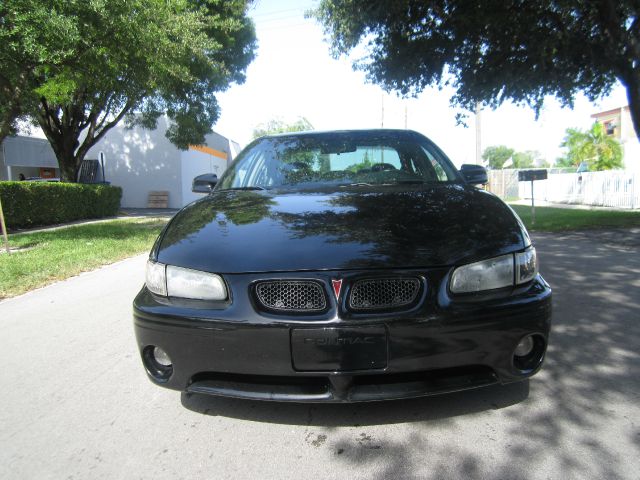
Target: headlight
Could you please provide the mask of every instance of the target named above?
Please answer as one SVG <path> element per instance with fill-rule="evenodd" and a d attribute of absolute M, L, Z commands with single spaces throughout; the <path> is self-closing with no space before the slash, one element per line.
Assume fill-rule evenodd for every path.
<path fill-rule="evenodd" d="M 154 293 L 164 296 L 204 300 L 225 300 L 227 296 L 226 285 L 220 276 L 212 273 L 205 272 L 148 261 L 147 266 L 146 284 L 148 289 Z"/>
<path fill-rule="evenodd" d="M 167 295 L 166 288 L 166 277 L 165 270 L 166 266 L 163 264 L 154 262 L 148 259 L 146 266 L 146 280 L 145 282 L 148 289 L 152 292 L 158 295 L 165 296 Z"/>
<path fill-rule="evenodd" d="M 514 262 L 513 255 L 509 254 L 491 259 L 465 265 L 456 269 L 452 276 L 450 289 L 454 293 L 469 293 L 485 290 L 501 288 L 513 285 L 514 273 Z"/>
<path fill-rule="evenodd" d="M 488 290 L 503 288 L 525 283 L 533 279 L 537 274 L 536 252 L 532 246 L 523 252 L 505 255 L 462 266 L 454 270 L 451 278 L 450 289 L 452 293 L 470 293 Z"/>

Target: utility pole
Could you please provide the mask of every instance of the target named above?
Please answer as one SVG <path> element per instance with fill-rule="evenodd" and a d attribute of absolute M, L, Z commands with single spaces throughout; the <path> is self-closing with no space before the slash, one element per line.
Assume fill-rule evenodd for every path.
<path fill-rule="evenodd" d="M 406 104 L 405 102 L 404 109 L 404 114 L 405 112 L 404 121 L 404 126 L 405 130 L 408 129 L 408 109 Z"/>
<path fill-rule="evenodd" d="M 481 106 L 480 102 L 476 102 L 475 116 L 476 138 L 476 159 L 475 163 L 481 166 L 482 162 L 482 158 L 481 135 Z"/>

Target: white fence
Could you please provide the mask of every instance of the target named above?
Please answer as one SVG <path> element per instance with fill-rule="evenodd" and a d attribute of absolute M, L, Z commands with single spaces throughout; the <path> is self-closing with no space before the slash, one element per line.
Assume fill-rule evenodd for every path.
<path fill-rule="evenodd" d="M 548 174 L 548 180 L 534 181 L 534 195 L 536 200 L 543 200 L 554 203 L 565 203 L 612 207 L 632 208 L 640 208 L 640 174 L 624 171 L 603 171 L 601 172 L 569 173 Z M 519 198 L 524 199 L 531 199 L 531 182 L 519 182 Z"/>

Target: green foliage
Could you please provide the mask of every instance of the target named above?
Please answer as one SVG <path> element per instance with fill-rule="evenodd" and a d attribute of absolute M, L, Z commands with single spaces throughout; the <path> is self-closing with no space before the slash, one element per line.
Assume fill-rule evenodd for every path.
<path fill-rule="evenodd" d="M 485 149 L 482 155 L 482 158 L 490 169 L 502 169 L 504 164 L 513 156 L 514 150 L 503 145 L 497 146 L 490 146 Z"/>
<path fill-rule="evenodd" d="M 554 163 L 554 167 L 559 168 L 575 168 L 576 166 L 577 165 L 573 165 L 572 160 L 567 157 L 560 157 L 556 159 Z"/>
<path fill-rule="evenodd" d="M 577 167 L 581 162 L 586 162 L 590 171 L 598 171 L 603 170 L 618 169 L 623 167 L 622 161 L 623 153 L 622 148 L 618 140 L 613 137 L 607 135 L 604 126 L 596 121 L 589 130 L 585 131 L 575 128 L 570 128 L 566 130 L 566 135 L 560 147 L 566 148 L 566 153 L 564 157 L 556 161 L 556 165 L 564 167 L 568 166 Z"/>
<path fill-rule="evenodd" d="M 488 165 L 492 169 L 500 169 L 504 168 L 508 161 L 508 168 L 521 169 L 536 167 L 545 168 L 550 165 L 541 157 L 540 152 L 534 151 L 515 152 L 515 150 L 500 144 L 499 146 L 492 146 L 488 147 L 484 150 L 482 158 Z"/>
<path fill-rule="evenodd" d="M 244 71 L 254 56 L 256 41 L 253 23 L 246 15 L 249 0 L 122 0 L 96 1 L 74 0 L 7 0 L 2 3 L 3 26 L 0 44 L 0 72 L 10 67 L 28 77 L 28 87 L 22 96 L 30 98 L 27 113 L 36 119 L 46 134 L 58 159 L 63 178 L 74 182 L 81 162 L 89 149 L 111 128 L 126 117 L 128 124 L 154 128 L 158 117 L 165 113 L 173 122 L 166 135 L 179 148 L 186 149 L 188 145 L 201 143 L 220 114 L 215 93 L 226 89 L 231 82 L 244 82 Z M 56 20 L 54 29 L 46 24 L 49 18 Z M 9 47 L 2 45 L 2 38 L 10 40 Z M 50 35 L 37 33 L 42 29 Z"/>
<path fill-rule="evenodd" d="M 0 182 L 0 198 L 2 202 L 7 228 L 21 228 L 57 224 L 83 219 L 113 216 L 119 212 L 122 188 L 108 185 L 98 185 L 38 182 Z"/>
<path fill-rule="evenodd" d="M 551 168 L 551 164 L 545 159 L 540 157 L 535 162 L 535 166 L 539 168 Z"/>
<path fill-rule="evenodd" d="M 51 71 L 58 68 L 63 68 L 76 60 L 70 48 L 70 43 L 79 41 L 78 31 L 68 17 L 59 14 L 51 5 L 56 2 L 7 0 L 0 3 L 0 144 L 7 135 L 16 134 L 16 121 L 23 118 L 39 102 L 36 93 L 38 88 L 54 90 L 53 85 L 57 82 Z M 62 82 L 58 88 L 62 97 Z"/>
<path fill-rule="evenodd" d="M 304 117 L 300 117 L 292 123 L 287 123 L 281 119 L 273 119 L 265 123 L 256 126 L 253 131 L 253 139 L 268 135 L 290 132 L 294 132 L 314 130 L 313 125 Z"/>
<path fill-rule="evenodd" d="M 541 160 L 538 152 L 532 151 L 526 151 L 522 152 L 515 152 L 512 158 L 513 162 L 513 168 L 520 169 L 533 168 Z"/>
<path fill-rule="evenodd" d="M 565 105 L 571 106 L 577 93 L 582 92 L 592 101 L 610 92 L 617 79 L 626 87 L 636 132 L 640 135 L 640 70 L 636 66 L 640 53 L 640 29 L 638 25 L 638 3 L 633 0 L 598 2 L 589 1 L 515 0 L 494 1 L 438 0 L 421 2 L 410 0 L 321 0 L 317 9 L 310 13 L 322 23 L 335 56 L 358 50 L 355 67 L 365 71 L 369 80 L 403 95 L 417 94 L 429 86 L 451 86 L 456 90 L 451 102 L 473 112 L 478 101 L 495 108 L 506 100 L 527 104 L 539 113 L 546 96 L 554 95 Z"/>

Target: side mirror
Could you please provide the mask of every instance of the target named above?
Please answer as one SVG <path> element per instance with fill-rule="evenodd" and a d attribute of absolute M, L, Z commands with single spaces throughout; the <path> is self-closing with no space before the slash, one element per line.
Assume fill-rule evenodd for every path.
<path fill-rule="evenodd" d="M 203 193 L 207 194 L 211 192 L 217 183 L 218 181 L 217 175 L 208 173 L 195 177 L 192 184 L 192 192 L 197 193 Z"/>
<path fill-rule="evenodd" d="M 481 184 L 484 185 L 488 183 L 487 171 L 483 166 L 472 164 L 462 164 L 460 171 L 463 177 L 467 183 L 473 185 L 477 185 Z"/>

